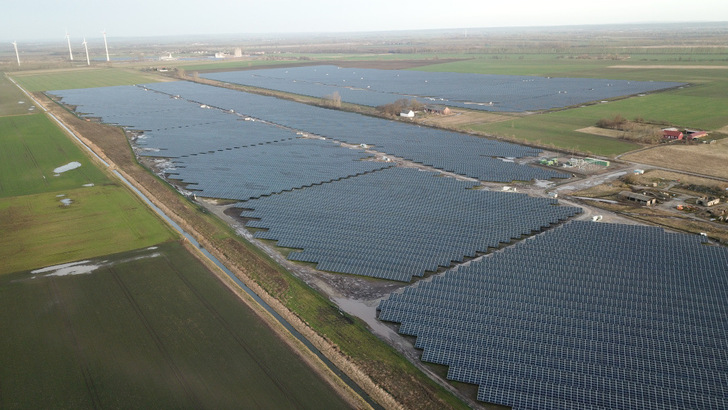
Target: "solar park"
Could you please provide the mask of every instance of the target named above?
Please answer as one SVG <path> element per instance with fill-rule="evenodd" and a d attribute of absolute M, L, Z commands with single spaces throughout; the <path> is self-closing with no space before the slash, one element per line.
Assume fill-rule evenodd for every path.
<path fill-rule="evenodd" d="M 388 104 L 402 98 L 415 98 L 426 104 L 446 104 L 450 106 L 498 112 L 519 112 L 545 110 L 572 106 L 629 95 L 635 95 L 679 86 L 684 84 L 673 82 L 639 81 L 600 79 L 475 74 L 471 73 L 431 72 L 403 70 L 386 70 L 355 68 L 344 68 L 331 65 L 264 69 L 202 74 L 204 78 L 322 98 L 335 92 L 339 93 L 342 101 L 375 107 Z"/>
<path fill-rule="evenodd" d="M 248 226 L 267 230 L 256 232 L 258 238 L 277 240 L 279 246 L 303 250 L 289 254 L 290 259 L 320 264 L 318 269 L 408 282 L 412 278 L 458 262 L 560 222 L 581 211 L 577 208 L 560 207 L 555 200 L 529 197 L 525 195 L 471 189 L 478 183 L 435 177 L 436 173 L 407 169 L 390 169 L 391 163 L 362 160 L 370 155 L 357 150 L 344 148 L 330 140 L 377 142 L 390 155 L 390 147 L 407 158 L 429 158 L 442 169 L 504 181 L 565 176 L 548 170 L 501 161 L 493 157 L 537 155 L 537 149 L 439 131 L 228 90 L 189 83 L 172 83 L 52 92 L 87 115 L 143 132 L 143 136 L 136 139 L 140 155 L 170 157 L 172 165 L 165 170 L 169 178 L 182 181 L 186 189 L 200 196 L 244 201 L 238 207 L 255 210 L 240 216 L 259 219 L 248 222 Z M 327 139 L 295 138 L 295 129 L 325 135 Z M 244 121 L 251 115 L 266 121 Z M 267 112 L 259 108 L 282 104 Z M 298 113 L 288 119 L 281 112 Z M 330 116 L 346 114 L 329 122 Z"/>
<path fill-rule="evenodd" d="M 275 142 L 296 137 L 290 130 L 298 130 L 330 139 L 357 145 L 365 144 L 390 155 L 484 181 L 503 182 L 538 179 L 567 178 L 568 174 L 495 159 L 499 157 L 515 158 L 538 155 L 539 150 L 514 144 L 480 138 L 335 110 L 326 109 L 274 98 L 182 81 L 150 84 L 141 87 L 131 86 L 54 91 L 67 104 L 77 106 L 77 111 L 91 117 L 100 117 L 104 122 L 121 125 L 144 132 L 144 137 L 138 143 L 146 156 L 173 157 L 268 142 Z M 242 117 L 265 120 L 270 126 L 252 129 L 254 121 L 241 122 Z M 286 127 L 288 131 L 270 125 Z M 182 167 L 185 158 L 179 158 Z"/>
<path fill-rule="evenodd" d="M 590 408 L 727 408 L 728 334 L 725 321 L 728 316 L 728 249 L 703 245 L 699 236 L 664 232 L 661 228 L 573 221 L 459 268 L 395 294 L 380 304 L 379 319 L 400 323 L 399 333 L 417 336 L 416 347 L 423 349 L 422 360 L 448 366 L 448 379 L 479 385 L 478 400 L 519 408 L 585 409 Z"/>
<path fill-rule="evenodd" d="M 199 196 L 235 200 L 256 238 L 275 240 L 280 247 L 293 248 L 289 260 L 314 263 L 321 270 L 406 282 L 513 243 L 517 244 L 397 292 L 380 304 L 379 319 L 400 324 L 400 333 L 416 336 L 423 360 L 448 366 L 448 379 L 479 385 L 478 400 L 520 408 L 725 407 L 727 333 L 725 329 L 727 250 L 701 244 L 700 237 L 668 233 L 656 228 L 567 221 L 581 212 L 580 208 L 560 206 L 556 200 L 478 189 L 479 182 L 444 177 L 439 173 L 374 161 L 361 149 L 344 148 L 338 143 L 365 144 L 376 151 L 483 181 L 505 182 L 568 177 L 561 173 L 500 160 L 538 155 L 538 150 L 521 146 L 187 82 L 168 83 L 52 92 L 80 113 L 137 131 L 134 148 L 140 156 L 168 158 L 171 165 L 165 173 Z"/>

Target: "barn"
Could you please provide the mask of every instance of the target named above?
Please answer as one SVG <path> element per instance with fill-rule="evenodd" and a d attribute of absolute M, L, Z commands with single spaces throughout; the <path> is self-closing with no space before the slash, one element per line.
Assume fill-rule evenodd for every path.
<path fill-rule="evenodd" d="M 663 132 L 663 138 L 669 140 L 682 140 L 684 136 L 682 132 L 676 129 L 665 129 L 661 132 Z"/>

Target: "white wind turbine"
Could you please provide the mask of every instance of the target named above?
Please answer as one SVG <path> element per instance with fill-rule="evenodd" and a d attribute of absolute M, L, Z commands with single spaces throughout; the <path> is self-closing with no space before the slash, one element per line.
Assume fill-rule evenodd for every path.
<path fill-rule="evenodd" d="M 90 66 L 90 62 L 88 50 L 87 43 L 84 36 L 84 40 L 82 44 L 85 48 L 86 55 L 87 61 L 87 65 Z"/>
<path fill-rule="evenodd" d="M 73 56 L 71 46 L 70 37 L 67 31 L 66 32 L 66 37 L 68 45 L 70 61 L 73 61 Z"/>
<path fill-rule="evenodd" d="M 15 50 L 18 66 L 20 66 L 20 62 L 18 50 L 17 46 L 17 42 L 15 41 L 11 43 L 13 44 Z"/>
<path fill-rule="evenodd" d="M 106 61 L 109 62 L 110 60 L 109 56 L 107 40 L 106 35 L 106 30 L 102 31 L 105 46 L 106 54 Z"/>

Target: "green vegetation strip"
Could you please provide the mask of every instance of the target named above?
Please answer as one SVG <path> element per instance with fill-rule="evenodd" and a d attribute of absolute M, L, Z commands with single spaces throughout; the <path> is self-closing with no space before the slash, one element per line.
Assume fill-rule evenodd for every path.
<path fill-rule="evenodd" d="M 12 74 L 12 77 L 28 92 L 84 88 L 102 87 L 157 82 L 161 78 L 155 75 L 115 68 L 88 68 L 90 69 L 54 70 Z"/>
<path fill-rule="evenodd" d="M 0 379 L 3 383 L 0 405 L 5 408 L 149 408 L 161 406 L 167 408 L 292 408 L 311 409 L 348 407 L 321 378 L 316 376 L 272 331 L 198 261 L 176 242 L 169 242 L 156 248 L 109 255 L 89 263 L 99 265 L 92 273 L 69 276 L 45 276 L 51 272 L 34 274 L 23 272 L 0 276 L 0 318 L 4 334 L 0 341 Z"/>

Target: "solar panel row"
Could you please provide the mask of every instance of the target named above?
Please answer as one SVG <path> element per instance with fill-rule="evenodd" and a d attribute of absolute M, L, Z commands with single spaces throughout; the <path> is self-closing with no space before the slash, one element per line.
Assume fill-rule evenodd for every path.
<path fill-rule="evenodd" d="M 295 132 L 259 122 L 247 121 L 232 113 L 214 109 L 207 109 L 207 105 L 184 100 L 176 96 L 152 91 L 141 87 L 127 86 L 54 91 L 66 103 L 77 107 L 77 111 L 91 117 L 98 117 L 105 123 L 116 124 L 144 133 L 134 140 L 140 155 L 172 158 L 233 149 L 273 142 L 290 140 L 296 137 Z"/>
<path fill-rule="evenodd" d="M 376 150 L 394 156 L 486 181 L 503 182 L 538 179 L 567 178 L 569 174 L 498 160 L 494 157 L 511 157 L 536 156 L 540 151 L 532 148 L 455 133 L 420 127 L 334 110 L 330 110 L 263 96 L 187 82 L 169 82 L 146 85 L 142 87 L 125 86 L 75 90 L 53 91 L 68 104 L 78 106 L 78 110 L 92 117 L 100 117 L 105 122 L 124 126 L 145 132 L 143 137 L 136 140 L 140 155 L 170 158 L 287 140 L 294 136 L 292 131 L 254 121 L 241 121 L 240 113 L 284 126 L 348 143 L 374 145 Z"/>
<path fill-rule="evenodd" d="M 417 98 L 422 102 L 489 111 L 511 111 L 515 112 L 532 111 L 565 107 L 627 95 L 631 95 L 678 86 L 683 83 L 667 82 L 574 78 L 559 78 L 527 76 L 415 71 L 411 70 L 386 70 L 338 67 L 334 66 L 305 66 L 203 74 L 205 78 L 239 84 L 284 91 L 321 98 L 338 91 L 343 101 L 371 106 L 385 105 L 402 98 Z"/>
<path fill-rule="evenodd" d="M 305 190 L 252 200 L 239 204 L 243 208 L 254 209 L 241 213 L 242 217 L 260 219 L 251 221 L 246 226 L 267 229 L 255 233 L 257 238 L 277 240 L 279 246 L 304 250 L 289 254 L 289 259 L 317 263 L 319 269 L 409 282 L 413 276 L 421 276 L 427 271 L 434 271 L 486 251 L 491 247 L 496 247 L 564 220 L 581 211 L 577 208 L 555 206 L 557 201 L 541 198 L 532 198 L 525 195 L 471 189 L 476 183 L 438 177 L 434 173 L 408 168 L 391 168 L 334 183 L 311 187 Z"/>
<path fill-rule="evenodd" d="M 478 400 L 520 408 L 719 408 L 728 406 L 728 279 L 728 249 L 703 245 L 700 236 L 668 233 L 658 228 L 573 221 L 501 251 L 393 295 L 379 305 L 379 319 L 401 323 L 399 332 L 417 337 L 416 346 L 423 349 L 422 360 L 449 366 L 448 378 L 479 385 Z"/>
<path fill-rule="evenodd" d="M 372 145 L 377 151 L 485 181 L 508 182 L 515 180 L 529 181 L 535 179 L 568 178 L 569 174 L 493 159 L 497 157 L 514 157 L 537 156 L 540 150 L 532 148 L 450 132 L 380 119 L 342 111 L 326 109 L 274 98 L 188 82 L 167 82 L 146 85 L 146 87 L 174 96 L 179 95 L 194 101 L 203 101 L 208 105 L 258 118 L 287 127 L 347 143 Z"/>
<path fill-rule="evenodd" d="M 251 146 L 244 149 L 222 150 L 206 154 L 177 158 L 172 162 L 176 169 L 168 171 L 170 179 L 177 179 L 195 185 L 186 187 L 192 191 L 197 191 L 199 196 L 240 200 L 245 200 L 358 175 L 392 166 L 384 162 L 361 161 L 369 155 L 359 150 L 344 149 L 327 141 L 304 139 Z"/>

